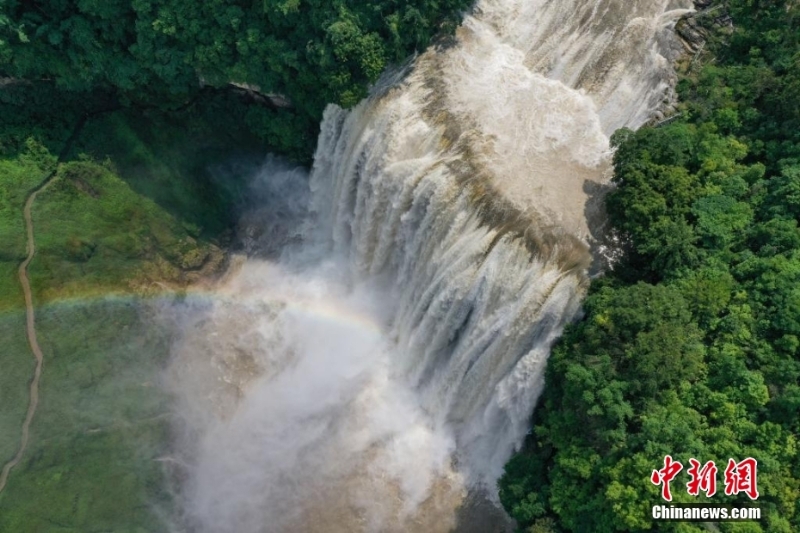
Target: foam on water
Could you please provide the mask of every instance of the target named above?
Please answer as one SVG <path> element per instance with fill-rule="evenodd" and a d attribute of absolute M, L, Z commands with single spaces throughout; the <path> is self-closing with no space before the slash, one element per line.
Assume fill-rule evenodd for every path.
<path fill-rule="evenodd" d="M 180 308 L 183 335 L 177 344 L 169 381 L 179 400 L 180 440 L 188 468 L 185 492 L 187 519 L 198 531 L 241 533 L 299 531 L 451 531 L 455 511 L 466 492 L 482 488 L 493 494 L 504 464 L 525 436 L 530 415 L 543 386 L 543 373 L 550 347 L 579 309 L 588 284 L 589 243 L 603 221 L 600 190 L 610 176 L 609 135 L 620 126 L 640 127 L 665 98 L 672 83 L 670 28 L 691 2 L 671 0 L 482 0 L 457 33 L 455 42 L 423 53 L 406 72 L 387 76 L 370 97 L 351 111 L 327 108 L 310 179 L 310 211 L 304 220 L 302 244 L 290 247 L 278 261 L 249 260 L 218 289 L 221 297 L 201 305 L 191 299 Z"/>

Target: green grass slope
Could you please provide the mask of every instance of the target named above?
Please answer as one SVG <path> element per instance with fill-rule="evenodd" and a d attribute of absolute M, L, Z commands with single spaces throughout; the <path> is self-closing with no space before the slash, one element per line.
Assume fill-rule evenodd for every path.
<path fill-rule="evenodd" d="M 233 217 L 239 182 L 216 182 L 212 168 L 232 156 L 245 160 L 255 145 L 232 128 L 217 127 L 197 112 L 175 115 L 121 110 L 91 116 L 58 166 L 53 152 L 62 150 L 67 134 L 35 135 L 26 140 L 0 135 L 0 214 L 0 334 L 4 342 L 0 355 L 0 464 L 6 462 L 16 451 L 28 399 L 28 388 L 34 364 L 25 336 L 24 304 L 16 270 L 25 253 L 25 234 L 22 210 L 26 197 L 55 169 L 54 181 L 38 195 L 32 211 L 37 252 L 28 270 L 36 306 L 38 339 L 45 356 L 38 411 L 32 425 L 30 443 L 21 463 L 12 471 L 6 489 L 0 495 L 0 532 L 143 532 L 166 531 L 172 509 L 164 469 L 168 445 L 168 399 L 158 386 L 158 375 L 169 354 L 169 334 L 151 318 L 148 310 L 159 294 L 172 294 L 220 270 L 224 263 L 223 245 Z M 4 130 L 16 135 L 20 129 Z"/>

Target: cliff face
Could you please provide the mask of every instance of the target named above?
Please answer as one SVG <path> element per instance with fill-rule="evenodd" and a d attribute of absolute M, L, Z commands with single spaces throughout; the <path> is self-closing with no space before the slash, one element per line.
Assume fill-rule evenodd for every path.
<path fill-rule="evenodd" d="M 733 22 L 724 5 L 716 0 L 694 0 L 696 12 L 683 17 L 676 26 L 676 32 L 689 53 L 696 53 L 702 49 L 709 35 L 710 30 L 713 26 L 728 28 L 732 28 Z"/>
<path fill-rule="evenodd" d="M 720 28 L 728 30 L 733 29 L 733 22 L 724 5 L 717 0 L 694 0 L 695 11 L 682 17 L 675 25 L 675 32 L 679 46 L 683 49 L 675 51 L 674 58 L 677 72 L 684 72 L 691 68 L 705 48 L 705 44 L 711 33 Z M 678 108 L 678 95 L 672 90 L 667 93 L 662 106 L 654 113 L 650 125 L 659 126 L 672 121 L 680 115 Z"/>
<path fill-rule="evenodd" d="M 289 97 L 282 94 L 272 93 L 265 93 L 260 87 L 251 84 L 236 82 L 230 82 L 229 86 L 246 95 L 256 102 L 261 103 L 265 103 L 275 108 L 292 108 L 294 105 Z"/>

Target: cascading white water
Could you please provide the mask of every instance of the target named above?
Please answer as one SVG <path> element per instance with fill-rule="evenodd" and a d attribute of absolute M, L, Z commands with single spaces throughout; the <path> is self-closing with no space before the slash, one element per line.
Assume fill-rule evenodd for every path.
<path fill-rule="evenodd" d="M 186 315 L 170 375 L 180 403 L 189 472 L 186 491 L 188 520 L 199 531 L 229 532 L 338 531 L 450 531 L 454 512 L 465 492 L 480 486 L 492 491 L 505 462 L 524 437 L 530 415 L 543 384 L 543 370 L 552 343 L 578 311 L 588 282 L 589 244 L 603 217 L 597 187 L 610 177 L 609 135 L 620 126 L 640 127 L 663 101 L 671 85 L 671 27 L 691 2 L 672 0 L 482 0 L 450 44 L 426 51 L 406 72 L 385 79 L 373 95 L 350 112 L 332 106 L 326 111 L 310 181 L 311 205 L 302 244 L 276 262 L 249 260 L 219 289 L 215 300 Z"/>

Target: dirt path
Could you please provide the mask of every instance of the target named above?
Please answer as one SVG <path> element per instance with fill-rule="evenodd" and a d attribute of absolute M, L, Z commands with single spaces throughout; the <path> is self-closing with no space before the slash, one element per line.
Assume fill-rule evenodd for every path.
<path fill-rule="evenodd" d="M 56 175 L 54 171 L 45 180 L 42 185 L 32 192 L 27 199 L 23 210 L 27 236 L 27 255 L 24 261 L 19 266 L 18 275 L 24 294 L 26 309 L 26 331 L 29 344 L 36 361 L 35 371 L 30 386 L 29 405 L 22 428 L 19 448 L 14 458 L 4 465 L 0 475 L 0 494 L 4 490 L 11 470 L 19 464 L 27 447 L 29 439 L 30 427 L 38 406 L 39 396 L 39 384 L 42 372 L 44 357 L 38 343 L 35 325 L 35 314 L 30 284 L 27 269 L 35 254 L 35 247 L 34 230 L 32 218 L 32 208 L 37 195 L 45 189 L 51 183 Z"/>

